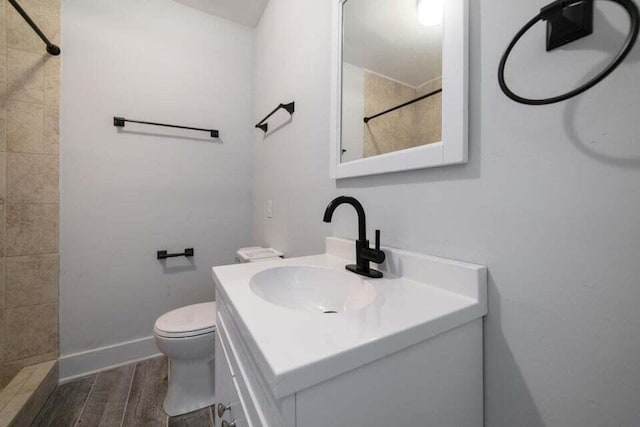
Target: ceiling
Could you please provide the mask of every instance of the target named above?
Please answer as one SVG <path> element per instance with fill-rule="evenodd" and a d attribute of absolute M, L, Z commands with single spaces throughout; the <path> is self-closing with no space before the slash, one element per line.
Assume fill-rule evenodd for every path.
<path fill-rule="evenodd" d="M 344 7 L 344 42 L 343 53 L 345 61 L 362 68 L 370 70 L 406 84 L 415 87 L 441 76 L 442 60 L 442 25 L 426 27 L 418 23 L 417 6 L 416 0 L 348 0 Z"/>
<path fill-rule="evenodd" d="M 230 20 L 249 27 L 255 27 L 258 23 L 266 6 L 268 0 L 174 0 L 180 3 L 223 18 Z"/>

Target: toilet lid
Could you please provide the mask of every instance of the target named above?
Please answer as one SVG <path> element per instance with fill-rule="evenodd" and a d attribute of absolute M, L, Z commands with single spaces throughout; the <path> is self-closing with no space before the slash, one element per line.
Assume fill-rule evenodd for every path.
<path fill-rule="evenodd" d="M 154 328 L 154 332 L 159 335 L 166 337 L 185 337 L 209 333 L 215 331 L 216 323 L 216 302 L 203 303 L 187 306 L 173 310 L 159 317 L 156 322 Z"/>

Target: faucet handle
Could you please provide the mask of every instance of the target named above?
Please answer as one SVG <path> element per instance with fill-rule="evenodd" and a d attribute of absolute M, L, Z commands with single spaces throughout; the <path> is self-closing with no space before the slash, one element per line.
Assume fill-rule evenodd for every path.
<path fill-rule="evenodd" d="M 380 230 L 375 230 L 375 249 L 367 248 L 363 255 L 366 259 L 375 263 L 380 264 L 384 262 L 386 257 L 385 253 L 380 248 Z"/>

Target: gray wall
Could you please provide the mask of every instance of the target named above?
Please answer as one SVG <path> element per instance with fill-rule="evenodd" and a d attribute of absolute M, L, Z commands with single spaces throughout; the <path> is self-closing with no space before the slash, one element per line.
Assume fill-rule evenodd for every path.
<path fill-rule="evenodd" d="M 233 263 L 235 250 L 250 243 L 252 151 L 251 106 L 252 30 L 169 0 L 67 0 L 63 2 L 61 149 L 61 344 L 63 376 L 81 373 L 89 367 L 95 369 L 119 362 L 105 346 L 122 345 L 118 352 L 123 359 L 141 357 L 127 341 L 147 338 L 144 351 L 156 351 L 151 334 L 156 318 L 170 309 L 215 298 L 210 266 Z M 120 132 L 112 124 L 114 114 L 134 119 L 220 129 L 219 141 L 204 133 L 129 124 Z M 191 264 L 184 257 L 158 262 L 156 250 L 181 251 L 192 246 L 196 252 Z M 69 355 L 94 350 L 96 354 Z M 93 364 L 80 363 L 89 357 Z"/>
<path fill-rule="evenodd" d="M 267 137 L 255 140 L 254 241 L 284 250 L 290 256 L 321 252 L 325 235 L 356 237 L 355 215 L 346 208 L 337 211 L 333 225 L 321 223 L 324 205 L 337 193 L 357 196 L 367 208 L 370 231 L 381 227 L 383 244 L 488 265 L 490 306 L 485 324 L 486 388 L 486 425 L 494 427 L 519 426 L 640 426 L 640 318 L 637 307 L 640 302 L 640 87 L 640 47 L 635 48 L 630 59 L 605 82 L 574 101 L 547 107 L 528 107 L 515 104 L 501 94 L 496 77 L 500 54 L 513 35 L 545 3 L 522 0 L 471 1 L 470 158 L 468 165 L 331 182 L 328 175 L 331 1 L 297 0 L 271 0 L 255 34 L 255 119 L 279 103 L 295 99 L 298 111 L 289 125 Z M 508 75 L 515 88 L 530 96 L 544 96 L 569 87 L 596 71 L 620 45 L 627 24 L 624 15 L 606 2 L 597 2 L 596 35 L 547 55 L 544 50 L 542 25 L 525 38 L 515 55 Z M 266 219 L 264 207 L 267 200 L 274 200 L 274 218 Z"/>

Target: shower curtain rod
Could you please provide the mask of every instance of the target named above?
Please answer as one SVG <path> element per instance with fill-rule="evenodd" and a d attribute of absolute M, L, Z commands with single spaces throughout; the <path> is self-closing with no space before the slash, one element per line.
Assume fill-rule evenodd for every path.
<path fill-rule="evenodd" d="M 16 0 L 8 0 L 9 2 L 43 41 L 46 45 L 46 50 L 49 54 L 54 56 L 58 56 L 61 52 L 60 48 L 51 42 L 29 16 L 24 10 L 17 2 Z"/>
<path fill-rule="evenodd" d="M 396 110 L 402 108 L 430 97 L 434 95 L 442 92 L 442 88 L 432 92 L 419 97 L 389 109 L 371 116 L 364 118 L 364 123 L 368 123 L 371 120 Z"/>

